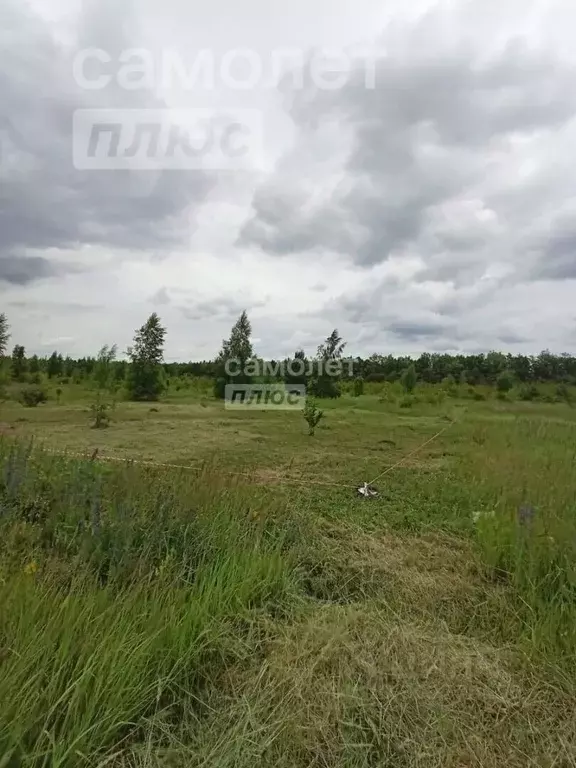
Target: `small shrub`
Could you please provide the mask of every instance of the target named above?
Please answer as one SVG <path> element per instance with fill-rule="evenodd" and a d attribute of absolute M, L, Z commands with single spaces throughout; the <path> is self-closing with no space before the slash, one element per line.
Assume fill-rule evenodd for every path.
<path fill-rule="evenodd" d="M 539 399 L 540 395 L 538 388 L 535 384 L 526 384 L 521 386 L 518 392 L 518 396 L 520 400 L 525 401 L 531 401 Z"/>
<path fill-rule="evenodd" d="M 56 390 L 56 394 L 57 404 L 61 404 L 60 403 L 62 392 L 62 390 L 59 386 Z"/>
<path fill-rule="evenodd" d="M 416 400 L 412 396 L 407 394 L 402 398 L 399 401 L 399 407 L 402 408 L 411 408 Z"/>
<path fill-rule="evenodd" d="M 35 407 L 47 401 L 47 396 L 44 390 L 39 387 L 30 386 L 23 388 L 20 394 L 21 403 L 27 407 Z"/>
<path fill-rule="evenodd" d="M 309 429 L 309 435 L 313 437 L 316 427 L 324 415 L 323 411 L 319 410 L 313 400 L 307 399 L 303 413 L 304 418 L 308 425 Z"/>
<path fill-rule="evenodd" d="M 414 364 L 407 367 L 403 372 L 401 376 L 401 382 L 404 392 L 409 395 L 413 393 L 417 383 L 417 376 Z"/>
<path fill-rule="evenodd" d="M 455 378 L 452 374 L 450 374 L 444 378 L 442 382 L 443 388 L 448 397 L 455 398 L 458 396 L 458 389 Z"/>
<path fill-rule="evenodd" d="M 496 381 L 496 386 L 498 393 L 502 393 L 507 394 L 514 386 L 514 379 L 512 374 L 508 371 L 503 371 L 498 377 Z"/>
<path fill-rule="evenodd" d="M 102 400 L 99 393 L 95 402 L 91 404 L 90 409 L 93 419 L 92 428 L 99 429 L 107 428 L 110 422 L 110 418 L 108 412 L 110 408 L 109 404 Z"/>
<path fill-rule="evenodd" d="M 570 405 L 572 400 L 570 391 L 565 383 L 559 383 L 556 388 L 556 396 L 558 401 L 566 403 Z"/>
<path fill-rule="evenodd" d="M 364 392 L 364 378 L 359 377 L 354 380 L 353 389 L 353 393 L 355 397 L 363 396 Z"/>
<path fill-rule="evenodd" d="M 308 388 L 311 394 L 315 397 L 326 399 L 335 399 L 341 397 L 341 392 L 335 380 L 327 375 L 312 378 Z"/>

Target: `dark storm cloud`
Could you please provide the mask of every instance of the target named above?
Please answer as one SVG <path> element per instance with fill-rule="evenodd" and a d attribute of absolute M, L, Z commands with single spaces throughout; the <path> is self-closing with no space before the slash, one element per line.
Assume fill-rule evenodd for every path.
<path fill-rule="evenodd" d="M 342 127 L 343 136 L 352 135 L 342 173 L 347 183 L 336 186 L 330 198 L 319 206 L 313 201 L 314 185 L 286 182 L 281 170 L 255 192 L 251 212 L 238 241 L 240 245 L 257 245 L 269 253 L 280 255 L 320 249 L 337 252 L 365 268 L 385 261 L 391 253 L 416 252 L 427 265 L 416 279 L 471 282 L 481 277 L 484 266 L 500 252 L 515 257 L 516 230 L 499 230 L 487 219 L 477 218 L 468 232 L 457 217 L 444 219 L 443 207 L 459 199 L 497 200 L 499 191 L 514 183 L 513 176 L 500 178 L 491 168 L 495 157 L 503 163 L 511 141 L 560 130 L 576 115 L 575 67 L 549 54 L 516 42 L 489 56 L 483 56 L 482 48 L 448 46 L 436 39 L 428 17 L 387 48 L 387 56 L 378 63 L 375 90 L 365 88 L 365 70 L 361 67 L 341 90 L 307 90 L 293 93 L 290 113 L 300 134 L 300 146 L 305 147 L 311 135 L 334 123 Z M 529 210 L 522 209 L 522 185 L 517 186 L 509 203 L 511 212 L 519 212 L 525 228 L 531 223 L 541 201 L 558 192 L 554 178 Z M 574 276 L 576 268 L 559 258 L 560 272 Z M 298 161 L 299 143 L 281 168 Z M 507 208 L 497 209 L 495 219 L 506 222 Z"/>
<path fill-rule="evenodd" d="M 1 0 L 0 75 L 0 253 L 15 259 L 24 248 L 72 248 L 85 243 L 146 250 L 182 242 L 189 226 L 182 216 L 185 207 L 202 205 L 211 185 L 203 172 L 163 172 L 153 178 L 150 173 L 82 171 L 73 167 L 72 120 L 75 109 L 90 107 L 157 108 L 164 106 L 142 92 L 120 91 L 117 86 L 101 91 L 83 91 L 73 81 L 72 56 L 55 42 L 44 24 L 22 5 L 11 0 Z M 119 45 L 118 30 L 122 28 L 122 12 L 118 7 L 107 17 L 99 11 L 100 27 L 93 27 L 89 43 L 109 50 Z"/>
<path fill-rule="evenodd" d="M 0 281 L 14 285 L 23 286 L 40 279 L 51 277 L 61 274 L 63 270 L 45 258 L 36 256 L 18 257 L 12 255 L 0 256 Z"/>

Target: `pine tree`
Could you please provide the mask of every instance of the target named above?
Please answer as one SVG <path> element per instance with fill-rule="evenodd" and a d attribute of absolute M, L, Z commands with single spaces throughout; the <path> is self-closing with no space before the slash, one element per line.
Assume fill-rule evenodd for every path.
<path fill-rule="evenodd" d="M 157 401 L 165 386 L 162 368 L 164 342 L 166 330 L 161 324 L 159 316 L 153 312 L 144 325 L 135 333 L 133 346 L 126 350 L 131 362 L 128 378 L 128 389 L 131 399 L 138 401 Z"/>

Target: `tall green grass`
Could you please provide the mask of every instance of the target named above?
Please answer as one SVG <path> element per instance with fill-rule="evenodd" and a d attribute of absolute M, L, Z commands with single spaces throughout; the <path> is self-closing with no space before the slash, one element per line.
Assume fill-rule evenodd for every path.
<path fill-rule="evenodd" d="M 485 563 L 493 577 L 510 585 L 516 598 L 517 609 L 523 617 L 527 638 L 532 648 L 541 651 L 550 659 L 576 672 L 576 426 L 569 422 L 557 422 L 535 418 L 518 417 L 506 423 L 486 422 L 477 428 L 473 436 L 483 449 L 469 457 L 469 465 L 462 478 L 479 502 L 476 524 L 477 537 Z"/>
<path fill-rule="evenodd" d="M 293 591 L 292 561 L 287 550 L 290 532 L 281 524 L 267 524 L 274 511 L 266 494 L 248 499 L 240 488 L 231 489 L 209 474 L 176 478 L 131 467 L 104 468 L 92 462 L 68 460 L 38 453 L 29 446 L 5 443 L 0 450 L 0 766 L 46 767 L 94 766 L 127 748 L 139 736 L 148 718 L 161 712 L 165 719 L 177 718 L 183 706 L 193 708 L 202 685 L 242 651 L 242 635 L 256 613 L 288 605 Z"/>

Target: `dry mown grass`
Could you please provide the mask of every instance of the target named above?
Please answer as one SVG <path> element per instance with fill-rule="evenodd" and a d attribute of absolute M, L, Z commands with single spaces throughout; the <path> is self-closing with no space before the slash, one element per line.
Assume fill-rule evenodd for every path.
<path fill-rule="evenodd" d="M 136 760 L 137 765 L 212 766 L 274 766 L 278 768 L 317 768 L 385 766 L 407 768 L 566 766 L 576 765 L 576 742 L 569 700 L 531 675 L 510 653 L 478 640 L 392 618 L 372 604 L 348 606 L 320 605 L 304 619 L 286 628 L 264 648 L 265 659 L 256 658 L 251 667 L 232 668 L 219 682 L 218 693 L 210 701 L 210 714 L 201 720 L 190 722 L 177 748 Z"/>

